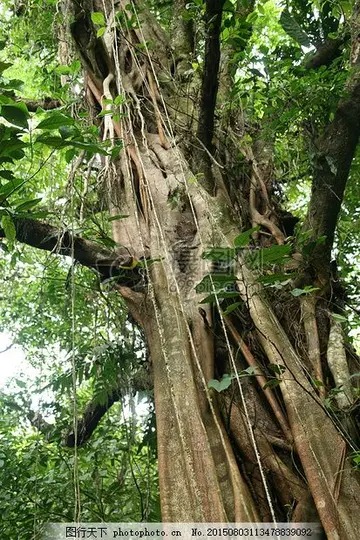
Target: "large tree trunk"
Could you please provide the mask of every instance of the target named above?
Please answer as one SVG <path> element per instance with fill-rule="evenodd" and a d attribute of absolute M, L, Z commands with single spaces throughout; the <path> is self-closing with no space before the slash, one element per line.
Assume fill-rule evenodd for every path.
<path fill-rule="evenodd" d="M 75 17 L 72 33 L 83 61 L 88 102 L 100 112 L 107 107 L 102 99 L 122 95 L 124 100 L 119 117 L 104 116 L 104 138 L 122 139 L 124 147 L 117 160 L 104 163 L 108 181 L 108 198 L 111 213 L 129 216 L 113 223 L 113 238 L 144 266 L 144 283 L 133 288 L 122 286 L 118 287 L 135 319 L 143 328 L 149 348 L 154 378 L 162 517 L 164 521 L 267 521 L 275 519 L 306 521 L 321 520 L 328 539 L 360 539 L 359 496 L 359 476 L 348 460 L 349 445 L 338 422 L 324 409 L 323 398 L 328 388 L 329 372 L 326 359 L 333 351 L 329 335 L 331 319 L 324 275 L 319 276 L 320 301 L 308 296 L 301 302 L 289 294 L 276 300 L 268 297 L 244 258 L 238 258 L 234 271 L 237 279 L 241 318 L 223 315 L 215 298 L 215 307 L 200 303 L 211 291 L 195 293 L 195 287 L 211 270 L 209 262 L 201 257 L 207 247 L 230 246 L 241 230 L 241 226 L 261 225 L 279 245 L 285 241 L 279 222 L 269 218 L 264 208 L 269 203 L 266 194 L 271 175 L 259 148 L 244 150 L 253 173 L 238 196 L 242 201 L 242 215 L 232 209 L 227 188 L 232 182 L 230 170 L 221 168 L 212 156 L 211 124 L 206 116 L 215 104 L 203 98 L 196 139 L 191 139 L 191 126 L 187 119 L 194 113 L 189 96 L 184 95 L 180 79 L 173 81 L 174 65 L 179 66 L 185 57 L 178 58 L 158 25 L 143 8 L 128 14 L 128 1 L 117 2 L 117 10 L 125 16 L 118 19 L 116 35 L 112 27 L 115 13 L 110 5 L 105 15 L 109 27 L 102 39 L 98 39 L 90 17 L 91 11 L 103 11 L 103 2 L 85 0 L 74 3 Z M 219 395 L 207 386 L 211 379 L 230 371 L 235 375 L 231 387 Z M 268 364 L 280 366 L 280 385 L 273 389 L 263 388 Z M 182 27 L 177 35 L 183 37 L 185 55 L 191 46 L 191 31 Z M 248 365 L 257 366 L 256 377 L 241 378 L 237 375 Z M 219 8 L 208 2 L 209 22 L 219 17 Z M 319 392 L 310 381 L 312 377 L 323 382 Z M 346 364 L 345 348 L 340 346 L 343 359 L 342 374 Z M 126 21 L 130 16 L 138 22 L 131 28 Z M 216 40 L 210 35 L 209 55 Z M 199 147 L 191 152 L 191 141 Z M 215 24 L 208 33 L 218 31 Z"/>

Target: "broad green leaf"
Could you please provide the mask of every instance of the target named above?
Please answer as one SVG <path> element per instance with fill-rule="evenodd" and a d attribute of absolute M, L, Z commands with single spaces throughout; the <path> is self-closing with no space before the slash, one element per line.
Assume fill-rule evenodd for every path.
<path fill-rule="evenodd" d="M 348 321 L 347 317 L 344 316 L 336 313 L 332 313 L 332 317 L 335 321 L 342 322 L 346 322 Z"/>
<path fill-rule="evenodd" d="M 235 250 L 230 248 L 215 247 L 210 249 L 206 251 L 202 254 L 202 258 L 214 261 L 229 261 L 229 265 L 234 258 L 235 256 Z"/>
<path fill-rule="evenodd" d="M 302 46 L 309 47 L 311 44 L 309 37 L 290 13 L 288 9 L 284 9 L 281 14 L 280 19 L 280 24 L 286 33 L 300 45 Z"/>
<path fill-rule="evenodd" d="M 102 26 L 106 26 L 106 21 L 104 16 L 102 12 L 93 12 L 91 15 L 91 19 L 94 24 Z"/>
<path fill-rule="evenodd" d="M 310 293 L 315 291 L 319 289 L 318 287 L 306 286 L 308 287 L 304 287 L 304 289 L 296 288 L 289 292 L 295 297 L 298 297 L 302 295 L 310 294 Z"/>
<path fill-rule="evenodd" d="M 74 119 L 57 111 L 52 113 L 48 117 L 43 120 L 37 125 L 37 129 L 50 130 L 54 130 L 64 126 L 69 126 L 75 123 Z"/>
<path fill-rule="evenodd" d="M 14 179 L 14 175 L 12 171 L 6 170 L 0 170 L 0 177 L 4 178 L 8 180 L 10 180 Z"/>
<path fill-rule="evenodd" d="M 215 389 L 217 392 L 221 392 L 226 389 L 231 385 L 232 380 L 232 376 L 228 374 L 224 374 L 221 380 L 211 379 L 208 383 L 208 387 L 211 388 Z"/>
<path fill-rule="evenodd" d="M 82 141 L 75 140 L 71 139 L 66 141 L 68 145 L 70 145 L 76 148 L 82 149 L 88 151 L 91 155 L 98 153 L 104 155 L 109 155 L 106 149 L 100 144 L 91 143 Z"/>
<path fill-rule="evenodd" d="M 7 69 L 12 66 L 12 63 L 11 63 L 0 61 L 0 74 L 1 74 Z"/>
<path fill-rule="evenodd" d="M 14 100 L 9 97 L 5 95 L 1 95 L 0 93 L 0 105 L 3 104 L 14 104 Z"/>
<path fill-rule="evenodd" d="M 106 32 L 106 28 L 107 27 L 103 26 L 101 27 L 97 30 L 97 34 L 96 34 L 98 38 L 102 37 L 105 33 Z"/>
<path fill-rule="evenodd" d="M 24 183 L 23 179 L 16 178 L 16 179 L 11 180 L 4 185 L 0 187 L 0 201 L 3 202 L 8 197 L 12 194 L 16 192 L 20 188 L 21 188 Z"/>
<path fill-rule="evenodd" d="M 37 199 L 29 200 L 25 201 L 18 205 L 15 210 L 17 211 L 15 212 L 23 212 L 29 210 L 33 208 L 37 205 L 42 201 L 42 198 L 35 198 Z"/>
<path fill-rule="evenodd" d="M 20 159 L 19 151 L 23 148 L 27 146 L 27 143 L 18 139 L 15 137 L 11 138 L 11 139 L 1 142 L 0 147 L 0 156 L 9 156 L 15 159 Z M 21 151 L 21 157 L 25 154 Z M 4 159 L 3 161 L 8 161 Z"/>
<path fill-rule="evenodd" d="M 303 289 L 296 288 L 290 291 L 293 296 L 296 297 L 306 294 L 306 291 Z"/>
<path fill-rule="evenodd" d="M 37 143 L 41 143 L 53 148 L 62 148 L 66 146 L 68 146 L 68 142 L 61 137 L 57 136 L 40 135 L 35 141 Z"/>
<path fill-rule="evenodd" d="M 251 237 L 253 233 L 258 231 L 260 227 L 258 226 L 257 226 L 245 231 L 239 235 L 234 239 L 234 246 L 238 248 L 242 248 L 250 244 Z"/>
<path fill-rule="evenodd" d="M 66 75 L 71 73 L 71 67 L 66 65 L 59 65 L 54 69 L 55 73 L 59 74 L 60 75 Z"/>
<path fill-rule="evenodd" d="M 289 257 L 292 249 L 290 245 L 273 245 L 272 247 L 266 248 L 257 249 L 247 254 L 247 259 L 255 266 L 265 266 L 271 264 L 280 264 L 285 262 Z"/>
<path fill-rule="evenodd" d="M 233 287 L 236 280 L 236 276 L 229 274 L 213 274 L 211 275 L 206 275 L 200 283 L 196 285 L 195 289 L 197 293 L 209 292 L 218 291 L 228 287 Z"/>
<path fill-rule="evenodd" d="M 279 379 L 275 378 L 268 380 L 262 388 L 264 389 L 269 388 L 273 388 L 278 387 L 281 381 Z"/>
<path fill-rule="evenodd" d="M 19 127 L 27 129 L 28 127 L 28 122 L 29 114 L 26 108 L 20 104 L 18 105 L 2 105 L 0 115 L 6 120 L 10 123 Z"/>

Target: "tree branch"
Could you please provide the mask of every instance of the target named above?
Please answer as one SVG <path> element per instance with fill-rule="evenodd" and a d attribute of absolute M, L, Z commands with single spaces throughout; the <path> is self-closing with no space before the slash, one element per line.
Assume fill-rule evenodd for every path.
<path fill-rule="evenodd" d="M 104 404 L 100 404 L 94 401 L 89 402 L 85 410 L 83 415 L 77 423 L 77 433 L 76 437 L 73 429 L 68 432 L 64 440 L 64 445 L 71 448 L 83 445 L 91 436 L 103 417 L 113 404 L 121 399 L 121 394 L 120 390 L 115 390 L 109 394 L 105 403 Z"/>
<path fill-rule="evenodd" d="M 306 69 L 317 69 L 322 66 L 329 66 L 336 58 L 340 56 L 343 46 L 348 36 L 343 37 L 334 39 L 328 38 L 318 46 L 314 54 L 310 56 L 307 60 L 305 64 Z"/>
<path fill-rule="evenodd" d="M 50 110 L 58 108 L 62 106 L 63 105 L 60 100 L 49 98 L 51 97 L 45 97 L 44 99 L 40 100 L 26 100 L 22 99 L 21 101 L 26 104 L 27 108 L 29 112 L 36 112 L 38 108 L 40 108 L 44 110 Z"/>
<path fill-rule="evenodd" d="M 112 278 L 117 280 L 117 283 L 122 286 L 131 287 L 137 284 L 143 279 L 141 269 L 125 247 L 119 248 L 118 252 L 110 251 L 99 244 L 73 235 L 67 230 L 60 230 L 48 224 L 26 218 L 14 218 L 14 223 L 16 231 L 16 239 L 20 242 L 36 248 L 48 251 L 59 255 L 72 257 L 80 264 L 96 271 L 104 280 Z M 0 229 L 0 236 L 5 236 L 4 231 Z"/>
<path fill-rule="evenodd" d="M 208 151 L 212 153 L 212 142 L 214 130 L 214 117 L 218 88 L 218 77 L 220 61 L 220 38 L 222 15 L 224 0 L 206 0 L 205 20 L 206 32 L 205 55 L 204 68 L 201 91 L 199 121 L 197 132 L 197 137 L 203 144 Z"/>
<path fill-rule="evenodd" d="M 105 403 L 100 404 L 95 400 L 93 400 L 88 403 L 82 416 L 78 421 L 77 426 L 77 434 L 75 439 L 74 429 L 70 430 L 65 437 L 64 441 L 64 445 L 71 448 L 82 445 L 89 439 L 99 424 L 101 420 L 114 403 L 120 401 L 127 392 L 121 388 L 117 388 L 108 394 L 108 395 Z M 153 386 L 150 374 L 147 370 L 141 367 L 134 376 L 132 384 L 133 389 L 135 392 L 146 391 L 150 390 Z"/>
<path fill-rule="evenodd" d="M 312 191 L 306 219 L 304 225 L 304 231 L 311 231 L 311 240 L 316 241 L 321 237 L 326 237 L 325 244 L 317 243 L 311 255 L 311 264 L 319 281 L 323 284 L 327 283 L 330 273 L 330 261 L 336 226 L 351 165 L 358 143 L 360 135 L 360 47 L 359 43 L 360 19 L 360 9 L 358 3 L 354 9 L 354 14 L 352 22 L 352 46 L 350 75 L 345 89 L 346 95 L 340 100 L 333 120 L 326 128 L 316 142 L 316 153 L 314 161 Z"/>
<path fill-rule="evenodd" d="M 312 254 L 312 264 L 318 276 L 322 276 L 326 280 L 329 273 L 329 265 L 336 226 L 351 165 L 357 146 L 360 134 L 360 80 L 354 86 L 348 97 L 340 102 L 333 121 L 329 124 L 324 133 L 317 141 L 317 150 L 314 165 L 312 192 L 304 228 L 307 231 L 311 230 L 311 239 L 316 241 L 321 237 L 326 236 L 325 244 L 316 246 Z"/>

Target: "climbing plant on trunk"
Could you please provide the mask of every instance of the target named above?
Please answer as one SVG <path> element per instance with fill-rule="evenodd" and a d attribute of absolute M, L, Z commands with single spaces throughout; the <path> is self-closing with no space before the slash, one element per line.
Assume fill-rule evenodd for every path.
<path fill-rule="evenodd" d="M 308 7 L 299 2 L 283 12 L 280 21 L 289 38 L 305 46 L 310 35 L 316 43 L 312 58 L 303 64 L 295 57 L 291 77 L 305 78 L 313 70 L 334 70 L 341 60 L 348 71 L 341 96 L 326 117 L 313 118 L 310 127 L 305 112 L 297 118 L 310 156 L 305 173 L 311 180 L 311 194 L 306 216 L 294 231 L 295 218 L 281 207 L 276 158 L 277 134 L 273 132 L 275 105 L 256 115 L 251 114 L 251 102 L 240 99 L 250 84 L 241 67 L 261 6 L 246 2 L 212 1 L 188 3 L 181 0 L 165 3 L 169 17 L 160 17 L 157 5 L 138 1 L 76 0 L 64 4 L 76 52 L 83 65 L 86 104 L 112 154 L 102 158 L 103 196 L 112 217 L 112 235 L 120 250 L 112 253 L 68 232 L 55 242 L 59 253 L 68 254 L 113 281 L 137 324 L 143 328 L 149 350 L 155 399 L 161 506 L 163 521 L 321 521 L 328 538 L 352 539 L 360 534 L 360 522 L 356 512 L 360 497 L 359 475 L 349 458 L 358 445 L 354 379 L 358 358 L 346 344 L 339 318 L 339 307 L 331 258 L 337 222 L 360 132 L 360 96 L 357 3 L 337 39 L 331 36 L 340 25 L 324 4 L 319 23 L 305 21 Z M 46 225 L 19 218 L 14 221 L 18 240 L 52 251 L 55 232 Z M 265 48 L 251 70 L 264 96 L 272 78 L 278 77 L 274 64 L 267 64 Z M 337 412 L 326 406 L 336 387 Z"/>

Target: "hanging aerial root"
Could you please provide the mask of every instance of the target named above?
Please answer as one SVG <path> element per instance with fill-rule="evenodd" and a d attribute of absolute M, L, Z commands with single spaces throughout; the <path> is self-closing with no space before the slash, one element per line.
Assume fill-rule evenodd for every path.
<path fill-rule="evenodd" d="M 253 152 L 251 148 L 246 148 L 244 151 L 245 155 L 251 164 L 252 166 L 252 172 L 250 186 L 249 204 L 252 221 L 252 225 L 255 226 L 260 225 L 268 229 L 278 244 L 281 245 L 285 243 L 285 236 L 277 225 L 268 217 L 271 213 L 270 203 L 267 190 L 266 185 L 263 179 Z M 257 207 L 257 195 L 260 195 L 263 203 L 266 209 L 265 213 L 260 213 Z"/>
<path fill-rule="evenodd" d="M 316 317 L 316 308 L 317 298 L 313 295 L 305 295 L 301 300 L 302 319 L 304 326 L 307 343 L 308 355 L 312 370 L 312 374 L 317 384 L 320 397 L 325 397 L 325 388 L 322 369 L 319 337 L 318 328 Z"/>
<path fill-rule="evenodd" d="M 296 352 L 266 299 L 261 293 L 260 287 L 252 273 L 241 260 L 238 284 L 240 294 L 247 306 L 256 327 L 261 345 L 272 363 L 286 367 L 280 386 L 288 414 L 289 421 L 294 438 L 295 446 L 307 479 L 320 518 L 328 538 L 332 540 L 348 540 L 359 537 L 359 527 L 352 517 L 358 510 L 359 476 L 346 459 L 347 444 L 304 374 L 302 360 Z"/>
<path fill-rule="evenodd" d="M 158 92 L 157 92 L 154 80 L 151 72 L 149 70 L 147 76 L 148 77 L 149 87 L 151 99 L 153 104 L 156 121 L 160 142 L 164 149 L 168 149 L 170 146 L 169 142 L 166 138 L 164 131 L 163 126 L 161 115 L 158 105 L 156 96 Z"/>
<path fill-rule="evenodd" d="M 267 434 L 255 425 L 254 430 L 259 451 L 263 457 L 263 464 L 266 470 L 274 475 L 276 483 L 281 488 L 277 490 L 284 505 L 293 503 L 294 498 L 297 502 L 302 499 L 306 493 L 306 487 L 304 481 L 292 471 L 276 453 L 272 446 Z M 230 411 L 230 431 L 236 442 L 239 449 L 249 462 L 255 464 L 257 463 L 252 443 L 249 436 L 249 431 L 244 418 L 238 407 L 231 405 L 229 396 L 225 396 L 224 399 Z"/>
<path fill-rule="evenodd" d="M 327 352 L 327 358 L 328 364 L 334 379 L 335 384 L 338 390 L 335 397 L 336 402 L 339 408 L 343 410 L 351 406 L 354 400 L 352 394 L 352 390 L 350 382 L 350 374 L 347 362 L 343 331 L 340 322 L 331 317 L 331 323 Z"/>
<path fill-rule="evenodd" d="M 225 315 L 224 319 L 227 326 L 249 366 L 255 368 L 256 372 L 256 379 L 262 390 L 288 442 L 292 445 L 293 439 L 292 434 L 285 416 L 284 415 L 279 404 L 276 399 L 272 391 L 269 387 L 265 387 L 267 380 L 263 373 L 261 368 L 244 341 L 236 329 L 229 317 Z"/>

